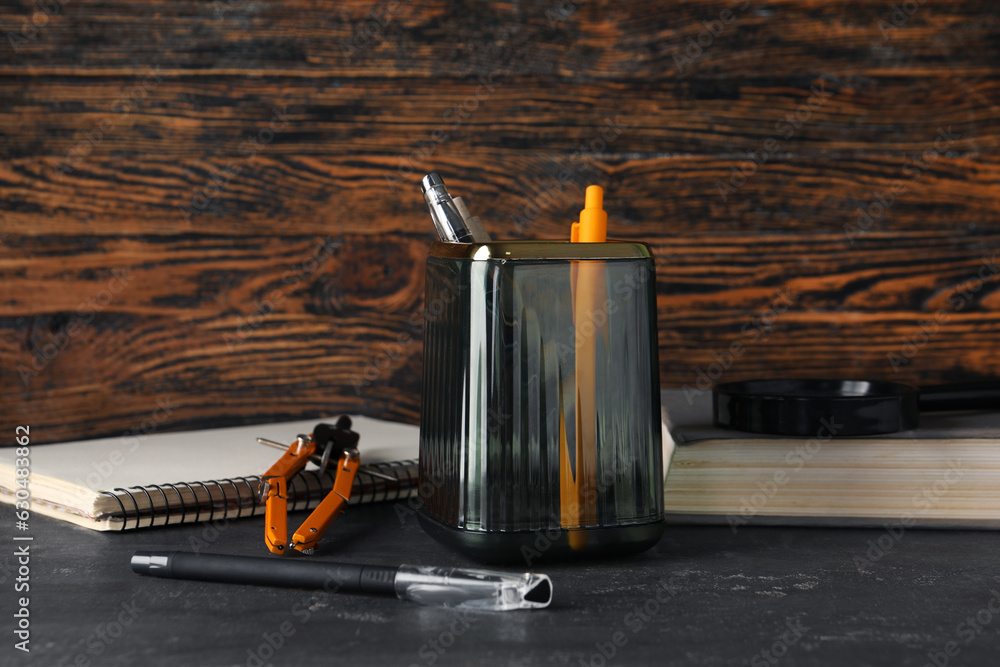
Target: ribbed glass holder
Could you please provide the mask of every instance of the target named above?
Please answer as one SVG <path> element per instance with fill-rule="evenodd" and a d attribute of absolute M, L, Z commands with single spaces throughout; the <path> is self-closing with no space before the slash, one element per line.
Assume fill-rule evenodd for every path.
<path fill-rule="evenodd" d="M 479 559 L 489 561 L 531 561 L 543 557 L 636 552 L 655 544 L 663 530 L 663 479 L 654 265 L 648 246 L 637 242 L 585 243 L 514 241 L 479 244 L 434 244 L 427 261 L 420 452 L 420 513 L 423 526 L 435 537 Z"/>

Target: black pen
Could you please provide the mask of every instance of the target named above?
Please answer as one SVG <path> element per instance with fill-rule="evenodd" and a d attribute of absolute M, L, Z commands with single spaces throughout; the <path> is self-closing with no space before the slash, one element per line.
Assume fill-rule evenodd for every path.
<path fill-rule="evenodd" d="M 424 604 L 466 609 L 501 611 L 547 607 L 552 600 L 552 585 L 548 575 L 531 573 L 515 574 L 484 570 L 410 565 L 390 566 L 344 564 L 310 560 L 297 560 L 173 551 L 164 552 L 136 551 L 130 560 L 134 572 L 160 577 L 197 580 L 201 581 L 323 589 L 329 592 L 354 592 L 394 596 Z"/>
<path fill-rule="evenodd" d="M 436 229 L 442 242 L 461 243 L 486 243 L 491 240 L 478 217 L 471 216 L 463 201 L 450 195 L 441 178 L 437 173 L 431 173 L 422 178 L 421 189 Z"/>

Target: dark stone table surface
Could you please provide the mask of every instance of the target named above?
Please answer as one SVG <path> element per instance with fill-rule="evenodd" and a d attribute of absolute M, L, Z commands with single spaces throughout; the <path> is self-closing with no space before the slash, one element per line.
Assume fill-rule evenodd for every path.
<path fill-rule="evenodd" d="M 624 559 L 539 566 L 554 582 L 554 601 L 548 609 L 502 613 L 460 612 L 386 598 L 302 590 L 159 579 L 132 574 L 128 560 L 136 548 L 265 555 L 261 518 L 121 533 L 99 533 L 33 515 L 30 530 L 30 655 L 14 649 L 17 565 L 13 540 L 0 561 L 6 644 L 0 651 L 2 665 L 325 665 L 645 665 L 996 665 L 1000 652 L 1000 575 L 997 533 L 967 531 L 743 528 L 671 526 L 655 549 Z M 400 518 L 397 507 L 386 504 L 352 509 L 334 524 L 315 559 L 386 564 L 475 565 L 427 537 L 411 514 Z"/>

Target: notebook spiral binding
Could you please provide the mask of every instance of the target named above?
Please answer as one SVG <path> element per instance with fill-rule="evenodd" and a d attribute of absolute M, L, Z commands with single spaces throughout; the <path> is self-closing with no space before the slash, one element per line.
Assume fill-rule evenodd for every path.
<path fill-rule="evenodd" d="M 257 494 L 261 479 L 258 475 L 199 482 L 183 482 L 113 489 L 101 493 L 115 501 L 117 509 L 94 518 L 107 520 L 121 531 L 159 526 L 235 519 L 263 514 L 266 506 Z M 363 467 L 357 474 L 350 498 L 350 505 L 406 499 L 416 494 L 418 483 L 418 465 L 416 459 L 372 464 L 365 466 L 398 479 L 393 482 L 366 473 Z M 289 511 L 313 509 L 333 487 L 335 471 L 303 470 L 289 481 Z"/>

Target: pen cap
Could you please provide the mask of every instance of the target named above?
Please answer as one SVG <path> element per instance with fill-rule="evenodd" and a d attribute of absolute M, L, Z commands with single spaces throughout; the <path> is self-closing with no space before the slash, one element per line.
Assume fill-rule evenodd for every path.
<path fill-rule="evenodd" d="M 541 534 L 545 558 L 632 552 L 652 546 L 663 532 L 663 479 L 654 265 L 649 248 L 642 243 L 585 243 L 516 241 L 461 245 L 434 244 L 427 262 L 420 451 L 421 522 L 431 535 L 483 561 L 524 561 L 524 549 L 535 550 Z"/>
<path fill-rule="evenodd" d="M 606 241 L 608 215 L 603 208 L 603 189 L 599 186 L 591 185 L 586 188 L 585 199 L 585 207 L 580 213 L 579 223 L 575 225 L 578 242 L 592 243 Z"/>

